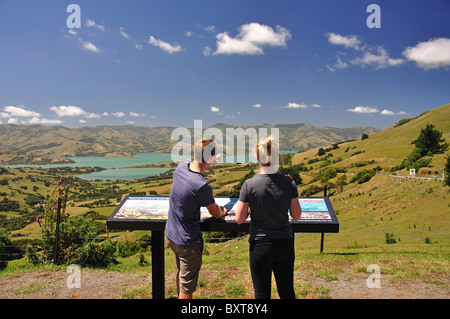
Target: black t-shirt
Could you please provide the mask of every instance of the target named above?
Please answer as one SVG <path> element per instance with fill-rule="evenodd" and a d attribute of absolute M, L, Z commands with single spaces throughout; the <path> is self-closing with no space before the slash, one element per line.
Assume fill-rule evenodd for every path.
<path fill-rule="evenodd" d="M 251 212 L 250 213 L 251 218 L 250 229 L 250 241 L 265 238 L 277 239 L 292 238 L 292 229 L 289 223 L 288 211 L 290 207 L 291 198 L 298 198 L 298 191 L 295 182 L 289 177 L 279 173 L 274 174 L 259 174 L 250 179 L 246 180 L 242 186 L 239 198 L 240 201 L 249 203 Z"/>

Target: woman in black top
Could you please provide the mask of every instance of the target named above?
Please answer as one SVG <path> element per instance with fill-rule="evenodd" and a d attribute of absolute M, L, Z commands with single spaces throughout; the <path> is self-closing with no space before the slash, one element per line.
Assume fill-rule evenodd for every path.
<path fill-rule="evenodd" d="M 295 182 L 289 177 L 277 172 L 279 157 L 278 147 L 270 137 L 257 145 L 256 153 L 261 173 L 243 183 L 236 211 L 236 221 L 239 225 L 246 220 L 250 211 L 251 220 L 250 227 L 250 267 L 256 299 L 269 299 L 271 295 L 271 279 L 273 270 L 280 298 L 293 299 L 295 295 L 293 285 L 293 269 L 295 257 L 293 235 L 289 222 L 288 211 L 295 221 L 300 220 L 301 210 L 298 199 L 298 192 Z"/>

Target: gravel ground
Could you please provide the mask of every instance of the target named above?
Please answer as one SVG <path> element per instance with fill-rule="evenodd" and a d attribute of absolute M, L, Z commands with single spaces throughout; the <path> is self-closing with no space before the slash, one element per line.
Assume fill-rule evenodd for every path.
<path fill-rule="evenodd" d="M 87 269 L 83 269 L 81 273 L 81 288 L 68 288 L 67 282 L 70 275 L 65 270 L 39 271 L 14 273 L 3 276 L 0 282 L 0 299 L 121 299 L 127 292 L 145 287 L 149 288 L 151 277 L 150 272 L 146 275 Z M 301 274 L 296 277 L 296 281 L 307 283 L 311 287 L 322 287 L 322 291 L 320 295 L 316 289 L 309 289 L 315 292 L 301 297 L 310 298 L 328 297 L 332 299 L 450 299 L 450 278 L 450 274 L 438 275 L 426 280 L 420 279 L 411 279 L 403 280 L 399 283 L 391 283 L 388 276 L 381 276 L 381 288 L 375 288 L 369 289 L 366 284 L 367 278 L 366 273 L 346 275 L 342 273 L 336 280 L 326 281 L 322 278 L 318 278 Z M 173 283 L 173 274 L 166 274 L 166 292 Z M 212 270 L 210 275 L 206 269 L 200 276 L 205 278 L 213 275 Z M 327 287 L 326 292 L 323 292 L 323 287 Z"/>

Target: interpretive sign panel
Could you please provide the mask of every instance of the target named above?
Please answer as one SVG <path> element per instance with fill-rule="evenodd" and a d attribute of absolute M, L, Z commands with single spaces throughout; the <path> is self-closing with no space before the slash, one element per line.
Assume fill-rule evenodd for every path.
<path fill-rule="evenodd" d="M 107 225 L 109 229 L 124 229 L 133 230 L 138 229 L 159 230 L 163 230 L 168 216 L 169 206 L 169 197 L 165 196 L 143 196 L 139 197 L 131 196 L 127 196 L 121 203 L 107 220 Z M 300 221 L 296 222 L 290 219 L 291 224 L 294 232 L 339 232 L 339 225 L 333 209 L 329 200 L 327 197 L 300 197 L 299 201 L 302 211 L 301 217 Z M 235 221 L 235 212 L 238 198 L 232 197 L 215 197 L 216 204 L 227 208 L 228 214 L 223 218 L 213 218 L 205 207 L 201 207 L 201 220 L 202 230 L 209 231 L 248 231 L 248 226 L 250 221 L 250 217 L 242 225 L 238 225 Z"/>
<path fill-rule="evenodd" d="M 169 196 L 129 196 L 124 199 L 107 220 L 108 229 L 125 230 L 152 230 L 152 290 L 154 299 L 164 299 L 165 295 L 164 245 L 164 231 L 169 209 Z M 320 251 L 323 252 L 323 245 L 324 233 L 339 233 L 339 224 L 328 197 L 312 197 L 308 198 L 300 197 L 299 202 L 302 210 L 301 219 L 295 223 L 291 218 L 290 222 L 293 232 L 299 232 L 322 233 Z M 228 215 L 223 218 L 215 218 L 211 216 L 206 208 L 202 208 L 200 224 L 202 231 L 243 232 L 249 232 L 250 218 L 239 226 L 234 220 L 238 198 L 230 197 L 215 197 L 216 204 L 227 208 Z"/>

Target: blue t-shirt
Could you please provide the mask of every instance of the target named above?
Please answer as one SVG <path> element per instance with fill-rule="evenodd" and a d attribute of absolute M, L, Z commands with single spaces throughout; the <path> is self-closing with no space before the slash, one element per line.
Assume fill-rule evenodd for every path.
<path fill-rule="evenodd" d="M 202 236 L 199 222 L 200 218 L 200 207 L 209 206 L 215 202 L 211 185 L 205 179 L 201 173 L 195 172 L 190 169 L 190 165 L 191 161 L 182 161 L 177 167 L 173 175 L 173 181 L 170 193 L 169 202 L 169 212 L 165 230 L 165 234 L 167 238 L 179 246 L 185 246 L 193 244 Z"/>

